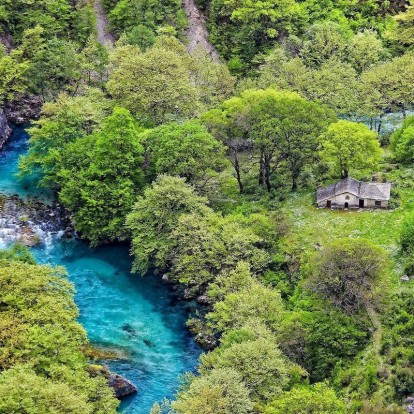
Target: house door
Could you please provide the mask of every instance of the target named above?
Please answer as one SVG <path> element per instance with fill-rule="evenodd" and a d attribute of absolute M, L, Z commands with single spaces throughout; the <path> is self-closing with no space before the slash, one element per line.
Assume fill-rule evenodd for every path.
<path fill-rule="evenodd" d="M 360 208 L 364 208 L 364 199 L 360 199 L 359 202 L 359 206 Z"/>
<path fill-rule="evenodd" d="M 347 202 L 345 202 L 344 208 L 347 209 L 349 208 L 349 203 Z"/>
<path fill-rule="evenodd" d="M 331 208 L 331 200 L 328 200 L 326 204 L 327 209 L 328 208 Z"/>

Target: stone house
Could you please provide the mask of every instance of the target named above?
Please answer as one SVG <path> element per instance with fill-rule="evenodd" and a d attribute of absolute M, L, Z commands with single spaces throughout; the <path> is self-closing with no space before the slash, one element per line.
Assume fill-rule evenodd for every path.
<path fill-rule="evenodd" d="M 334 208 L 338 209 L 359 208 L 387 208 L 390 199 L 391 183 L 364 182 L 348 177 L 326 187 L 318 188 L 317 193 L 317 206 L 321 208 Z"/>

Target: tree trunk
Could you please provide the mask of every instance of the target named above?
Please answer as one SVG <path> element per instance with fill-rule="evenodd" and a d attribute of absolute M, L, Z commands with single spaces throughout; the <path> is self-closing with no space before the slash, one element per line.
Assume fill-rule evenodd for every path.
<path fill-rule="evenodd" d="M 296 191 L 298 187 L 298 183 L 297 182 L 298 178 L 298 174 L 297 173 L 293 173 L 292 176 L 292 191 Z"/>
<path fill-rule="evenodd" d="M 383 114 L 381 114 L 379 118 L 378 131 L 377 129 L 378 135 L 381 131 L 382 125 L 382 120 Z"/>
<path fill-rule="evenodd" d="M 235 175 L 238 183 L 240 195 L 241 194 L 244 192 L 243 182 L 242 184 L 241 176 L 239 160 L 238 159 L 237 154 L 235 154 L 234 157 L 234 163 Z"/>
<path fill-rule="evenodd" d="M 259 186 L 264 186 L 266 185 L 265 172 L 265 163 L 263 150 L 262 149 L 260 154 L 259 169 L 259 178 L 258 180 Z"/>
<path fill-rule="evenodd" d="M 265 156 L 265 182 L 267 190 L 269 193 L 271 190 L 271 184 L 270 179 L 271 171 L 270 173 L 271 168 L 270 163 L 271 157 Z"/>

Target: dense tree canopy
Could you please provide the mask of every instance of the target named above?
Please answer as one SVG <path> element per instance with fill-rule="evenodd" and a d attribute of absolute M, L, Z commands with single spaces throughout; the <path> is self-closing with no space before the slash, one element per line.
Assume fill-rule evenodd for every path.
<path fill-rule="evenodd" d="M 76 227 L 83 237 L 87 237 L 92 243 L 97 244 L 102 241 L 121 239 L 125 238 L 124 220 L 144 184 L 144 176 L 142 168 L 144 150 L 137 138 L 139 131 L 138 125 L 126 109 L 115 108 L 112 115 L 104 119 L 101 129 L 90 136 L 80 138 L 67 146 L 63 155 L 63 162 L 62 169 L 57 173 L 62 184 L 58 199 L 74 213 L 74 219 Z M 84 158 L 83 162 L 79 162 L 75 154 L 82 154 Z M 99 228 L 94 224 L 99 221 Z"/>
<path fill-rule="evenodd" d="M 257 154 L 258 164 L 258 179 L 259 185 L 266 187 L 269 192 L 272 187 L 272 176 L 281 170 L 285 170 L 289 174 L 293 189 L 297 188 L 299 179 L 305 165 L 310 164 L 315 159 L 319 136 L 324 130 L 335 118 L 334 113 L 325 107 L 305 100 L 295 93 L 287 92 L 279 92 L 273 89 L 253 91 L 246 91 L 239 96 L 223 103 L 219 110 L 214 110 L 207 114 L 204 119 L 212 133 L 223 140 L 231 148 L 233 158 L 232 162 L 241 192 L 243 188 L 239 152 L 239 148 L 243 149 L 243 145 L 234 143 L 233 136 L 240 138 L 252 145 Z"/>
<path fill-rule="evenodd" d="M 145 190 L 143 196 L 139 197 L 127 219 L 127 225 L 132 234 L 132 247 L 135 258 L 134 268 L 145 273 L 151 267 L 166 268 L 168 260 L 167 256 L 173 242 L 169 237 L 177 224 L 178 219 L 182 214 L 194 212 L 202 215 L 209 211 L 206 199 L 197 195 L 192 187 L 185 183 L 185 179 L 167 176 L 159 176 L 152 186 Z"/>
<path fill-rule="evenodd" d="M 154 177 L 159 174 L 167 174 L 176 175 L 185 178 L 188 182 L 201 185 L 206 182 L 213 173 L 222 171 L 227 165 L 224 155 L 225 149 L 221 142 L 215 139 L 212 135 L 208 133 L 205 127 L 195 122 L 187 122 L 182 124 L 170 124 L 146 131 L 141 137 L 145 150 L 149 176 Z"/>
<path fill-rule="evenodd" d="M 1 344 L 0 365 L 0 411 L 7 413 L 15 412 L 31 414 L 40 413 L 76 413 L 83 412 L 92 414 L 98 412 L 115 413 L 118 403 L 114 398 L 103 377 L 90 378 L 86 358 L 79 349 L 87 343 L 86 333 L 77 321 L 78 311 L 73 299 L 74 290 L 73 285 L 66 280 L 64 269 L 35 265 L 33 258 L 20 248 L 15 248 L 9 252 L 7 259 L 1 258 L 0 283 L 2 287 L 0 294 L 1 307 L 0 314 L 0 340 Z"/>
<path fill-rule="evenodd" d="M 186 118 L 197 113 L 197 91 L 190 81 L 190 74 L 180 55 L 173 50 L 155 46 L 144 53 L 137 47 L 126 47 L 124 53 L 122 49 L 117 53 L 113 71 L 107 85 L 108 91 L 118 103 L 126 108 L 144 124 L 150 126 L 158 125 L 165 122 Z"/>
<path fill-rule="evenodd" d="M 346 408 L 344 403 L 337 398 L 334 391 L 323 384 L 317 384 L 312 387 L 298 387 L 284 394 L 268 406 L 265 411 L 266 414 L 326 414 L 333 413 L 342 414 L 346 413 Z"/>
<path fill-rule="evenodd" d="M 412 112 L 414 108 L 414 59 L 412 49 L 413 3 L 408 1 L 352 0 L 197 0 L 205 15 L 199 18 L 191 3 L 174 0 L 102 0 L 110 26 L 93 1 L 6 0 L 0 3 L 0 87 L 0 105 L 6 115 L 15 110 L 26 111 L 24 103 L 32 98 L 44 102 L 40 119 L 31 122 L 28 153 L 20 160 L 21 175 L 27 175 L 40 186 L 51 188 L 72 218 L 77 234 L 95 246 L 110 242 L 130 242 L 134 272 L 164 276 L 180 297 L 197 302 L 188 304 L 190 332 L 211 352 L 202 354 L 196 375 L 186 375 L 174 400 L 154 405 L 153 414 L 397 413 L 404 398 L 414 393 L 412 293 L 414 226 L 412 217 L 414 141 Z M 78 323 L 72 285 L 65 280 L 63 269 L 37 266 L 32 256 L 20 246 L 0 253 L 0 395 L 0 411 L 36 413 L 60 412 L 113 413 L 116 405 L 101 376 L 95 376 L 81 351 L 87 342 L 85 331 Z M 393 183 L 390 210 L 335 212 L 314 207 L 315 188 L 329 179 L 353 175 L 366 180 L 372 175 Z M 116 41 L 101 45 L 102 29 Z M 395 120 L 403 125 L 393 132 Z"/>

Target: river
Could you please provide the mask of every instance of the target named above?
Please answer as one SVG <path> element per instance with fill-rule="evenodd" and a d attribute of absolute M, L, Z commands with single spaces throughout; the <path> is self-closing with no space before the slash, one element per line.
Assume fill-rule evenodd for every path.
<path fill-rule="evenodd" d="M 126 358 L 107 362 L 110 369 L 126 377 L 136 384 L 139 389 L 139 393 L 121 402 L 120 412 L 127 414 L 148 414 L 153 403 L 167 397 L 172 397 L 177 390 L 181 374 L 195 369 L 200 352 L 185 326 L 190 304 L 184 302 L 176 301 L 172 292 L 156 277 L 142 277 L 130 274 L 131 262 L 127 246 L 115 245 L 92 249 L 85 242 L 78 240 L 62 240 L 55 236 L 43 238 L 43 243 L 32 250 L 39 262 L 65 266 L 77 292 L 75 298 L 80 311 L 80 321 L 85 328 L 92 343 L 120 351 Z M 15 128 L 13 135 L 0 154 L 0 193 L 12 195 L 17 193 L 22 199 L 34 196 L 50 201 L 51 194 L 35 188 L 30 180 L 19 182 L 16 177 L 18 157 L 26 151 L 27 134 L 23 128 Z"/>

